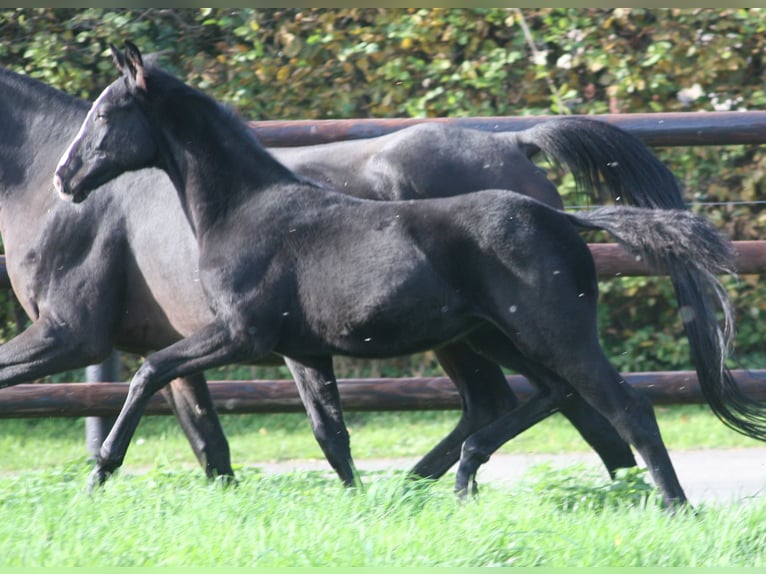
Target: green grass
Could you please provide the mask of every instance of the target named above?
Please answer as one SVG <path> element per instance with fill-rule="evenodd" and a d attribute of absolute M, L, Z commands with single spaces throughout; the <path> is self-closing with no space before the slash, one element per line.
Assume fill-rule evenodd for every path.
<path fill-rule="evenodd" d="M 446 482 L 406 484 L 399 475 L 387 473 L 365 474 L 366 489 L 356 492 L 342 489 L 335 480 L 308 471 L 266 476 L 255 469 L 241 469 L 239 487 L 225 489 L 205 482 L 196 471 L 156 468 L 144 474 L 123 474 L 92 495 L 83 488 L 88 468 L 81 464 L 43 471 L 24 471 L 0 478 L 0 506 L 6 519 L 0 521 L 0 553 L 4 566 L 146 566 L 153 565 L 246 566 L 750 566 L 766 564 L 766 503 L 762 500 L 736 507 L 709 505 L 673 514 L 661 509 L 640 472 L 625 473 L 616 484 L 568 469 L 531 476 L 511 491 L 485 486 L 477 499 L 457 502 Z"/>
<path fill-rule="evenodd" d="M 0 420 L 0 527 L 0 560 L 4 566 L 137 566 L 160 565 L 232 566 L 540 566 L 761 566 L 766 563 L 766 501 L 760 498 L 741 505 L 704 504 L 692 512 L 670 513 L 659 508 L 656 492 L 644 478 L 644 471 L 632 469 L 610 482 L 600 469 L 535 467 L 515 488 L 482 484 L 480 497 L 459 503 L 452 494 L 452 480 L 405 485 L 401 473 L 363 473 L 364 490 L 345 491 L 331 473 L 296 471 L 272 476 L 257 468 L 260 461 L 296 458 L 322 458 L 303 415 L 227 415 L 222 420 L 231 444 L 239 487 L 225 489 L 204 479 L 174 417 L 144 417 L 127 455 L 125 470 L 92 495 L 86 488 L 90 465 L 85 462 L 82 419 Z M 422 455 L 452 427 L 459 413 L 451 412 L 347 413 L 355 458 Z M 725 428 L 705 407 L 689 406 L 656 409 L 669 448 L 744 447 L 761 445 Z M 504 446 L 505 452 L 556 452 L 584 450 L 588 448 L 562 417 L 553 417 Z"/>
<path fill-rule="evenodd" d="M 432 412 L 346 413 L 346 421 L 351 433 L 352 453 L 356 459 L 423 455 L 454 426 L 459 414 L 456 410 Z M 83 419 L 11 419 L 0 421 L 0 472 L 51 468 L 85 459 Z M 300 414 L 275 414 L 271 415 L 223 415 L 222 423 L 229 439 L 234 463 L 241 465 L 265 461 L 324 457 L 311 434 L 306 415 Z M 701 448 L 747 448 L 764 444 L 730 430 L 714 417 L 706 406 L 657 407 L 656 411 L 665 442 L 670 450 Z M 163 464 L 172 465 L 182 463 L 194 464 L 194 458 L 175 418 L 171 416 L 149 416 L 142 419 L 124 462 L 127 467 Z M 555 415 L 506 444 L 500 452 L 524 452 L 551 453 L 585 451 L 590 449 L 562 416 Z"/>

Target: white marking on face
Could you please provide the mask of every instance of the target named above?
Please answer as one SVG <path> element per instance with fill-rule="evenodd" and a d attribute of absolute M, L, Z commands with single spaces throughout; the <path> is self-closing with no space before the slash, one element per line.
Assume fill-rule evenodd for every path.
<path fill-rule="evenodd" d="M 83 136 L 87 125 L 88 125 L 96 109 L 105 99 L 109 89 L 108 87 L 102 91 L 102 92 L 94 102 L 89 111 L 78 132 L 60 159 L 56 168 L 57 171 L 69 162 L 72 151 L 75 146 Z"/>

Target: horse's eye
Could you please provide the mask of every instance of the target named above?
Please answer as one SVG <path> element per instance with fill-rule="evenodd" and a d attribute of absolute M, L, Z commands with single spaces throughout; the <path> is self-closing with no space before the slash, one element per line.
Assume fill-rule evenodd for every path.
<path fill-rule="evenodd" d="M 96 120 L 100 122 L 106 122 L 108 119 L 108 115 L 105 111 L 101 111 L 96 113 Z"/>

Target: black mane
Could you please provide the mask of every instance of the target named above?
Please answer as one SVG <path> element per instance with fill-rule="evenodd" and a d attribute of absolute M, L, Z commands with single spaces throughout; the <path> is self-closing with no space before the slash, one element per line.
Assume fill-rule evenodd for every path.
<path fill-rule="evenodd" d="M 71 95 L 56 89 L 41 81 L 26 75 L 15 72 L 5 67 L 0 66 L 0 84 L 6 83 L 11 85 L 14 91 L 23 95 L 23 98 L 19 98 L 19 103 L 23 103 L 24 100 L 28 98 L 36 101 L 59 102 L 64 102 L 68 105 L 76 105 L 86 110 L 89 104 L 84 100 Z"/>
<path fill-rule="evenodd" d="M 88 109 L 88 102 L 57 90 L 38 80 L 0 66 L 0 149 L 0 192 L 5 193 L 11 187 L 20 184 L 32 175 L 34 162 L 30 159 L 46 152 L 49 148 L 48 141 L 62 137 L 61 127 L 67 125 L 76 126 Z"/>
<path fill-rule="evenodd" d="M 279 162 L 258 140 L 253 131 L 241 117 L 230 107 L 216 100 L 204 93 L 186 84 L 154 63 L 148 63 L 144 68 L 144 73 L 149 101 L 160 110 L 163 115 L 171 121 L 178 133 L 190 132 L 196 138 L 201 137 L 203 141 L 220 141 L 227 142 L 227 153 L 242 156 L 240 160 L 249 163 L 254 161 L 256 156 L 261 165 L 268 164 L 272 173 L 276 176 L 283 178 L 287 177 L 297 181 L 305 182 L 288 168 Z M 206 118 L 212 116 L 217 119 L 215 124 Z"/>

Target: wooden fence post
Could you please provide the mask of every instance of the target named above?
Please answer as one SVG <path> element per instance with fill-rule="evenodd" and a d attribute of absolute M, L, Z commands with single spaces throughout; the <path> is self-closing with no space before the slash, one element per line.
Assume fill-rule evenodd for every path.
<path fill-rule="evenodd" d="M 112 427 L 117 417 L 85 417 L 85 435 L 86 449 L 89 461 L 98 455 L 102 444 Z M 85 373 L 87 382 L 120 382 L 120 361 L 118 351 L 113 351 L 109 357 L 103 362 L 99 364 L 86 367 Z"/>

